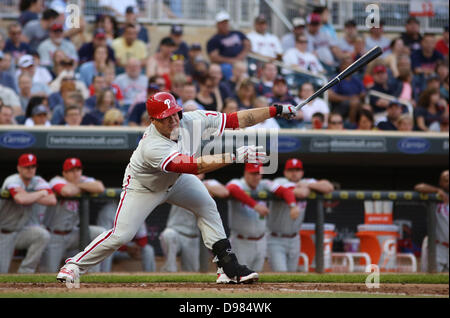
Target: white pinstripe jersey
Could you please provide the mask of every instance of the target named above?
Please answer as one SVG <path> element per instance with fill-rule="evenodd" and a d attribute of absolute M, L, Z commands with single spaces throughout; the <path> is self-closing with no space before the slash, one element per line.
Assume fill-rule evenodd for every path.
<path fill-rule="evenodd" d="M 33 205 L 22 205 L 18 204 L 12 199 L 8 200 L 0 200 L 0 229 L 4 229 L 10 231 L 16 231 L 20 230 L 25 226 L 32 216 L 32 209 Z M 34 176 L 28 186 L 25 185 L 19 175 L 20 174 L 14 174 L 6 178 L 2 186 L 1 190 L 10 192 L 17 188 L 22 188 L 28 192 L 32 192 L 50 188 L 49 184 L 41 176 Z"/>
<path fill-rule="evenodd" d="M 149 125 L 145 131 L 142 138 L 132 156 L 124 176 L 124 187 L 128 184 L 128 188 L 143 191 L 149 191 L 156 192 L 165 191 L 173 185 L 181 174 L 173 173 L 166 170 L 168 164 L 176 157 L 180 154 L 198 157 L 202 139 L 212 136 L 219 136 L 223 133 L 226 123 L 226 115 L 222 113 L 210 111 L 199 111 L 183 113 L 183 117 L 180 121 L 180 128 L 178 141 L 171 140 L 160 134 L 157 130 L 154 125 Z"/>

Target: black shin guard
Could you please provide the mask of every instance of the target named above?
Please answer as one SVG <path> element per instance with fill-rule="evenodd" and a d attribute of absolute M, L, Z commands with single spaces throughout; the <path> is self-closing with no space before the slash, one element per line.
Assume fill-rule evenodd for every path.
<path fill-rule="evenodd" d="M 218 259 L 217 265 L 222 268 L 225 273 L 229 278 L 233 278 L 238 276 L 239 262 L 238 264 L 237 258 L 235 254 L 231 252 L 231 247 L 230 243 L 228 239 L 222 239 L 214 244 L 212 247 L 213 253 Z"/>

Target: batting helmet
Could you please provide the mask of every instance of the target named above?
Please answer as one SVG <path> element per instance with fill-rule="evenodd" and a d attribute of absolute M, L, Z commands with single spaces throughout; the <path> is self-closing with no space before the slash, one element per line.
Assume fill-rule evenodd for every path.
<path fill-rule="evenodd" d="M 149 117 L 157 119 L 163 119 L 181 111 L 182 111 L 182 107 L 178 105 L 173 95 L 169 93 L 163 92 L 159 92 L 147 98 L 146 106 Z"/>

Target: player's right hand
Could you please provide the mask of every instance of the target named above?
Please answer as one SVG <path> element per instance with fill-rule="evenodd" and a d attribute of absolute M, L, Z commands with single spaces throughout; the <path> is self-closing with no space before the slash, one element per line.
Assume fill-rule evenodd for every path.
<path fill-rule="evenodd" d="M 263 163 L 267 161 L 267 156 L 266 152 L 260 151 L 264 147 L 262 146 L 256 146 L 253 145 L 249 146 L 243 146 L 237 149 L 236 148 L 236 152 L 234 156 L 234 161 L 237 163 Z"/>
<path fill-rule="evenodd" d="M 260 216 L 264 217 L 268 215 L 269 214 L 269 210 L 267 206 L 264 204 L 258 203 L 252 208 L 260 214 Z"/>
<path fill-rule="evenodd" d="M 287 105 L 281 104 L 275 104 L 272 106 L 276 107 L 277 111 L 277 116 L 283 117 L 287 119 L 292 119 L 297 116 L 297 110 L 296 110 L 294 105 L 286 104 Z"/>

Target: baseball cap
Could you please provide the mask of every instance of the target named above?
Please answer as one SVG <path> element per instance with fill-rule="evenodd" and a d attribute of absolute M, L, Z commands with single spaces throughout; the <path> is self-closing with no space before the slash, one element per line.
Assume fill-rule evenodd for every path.
<path fill-rule="evenodd" d="M 215 17 L 216 22 L 221 22 L 230 20 L 230 16 L 227 11 L 222 11 L 218 13 L 217 13 Z"/>
<path fill-rule="evenodd" d="M 262 163 L 246 163 L 245 166 L 245 172 L 254 173 L 260 173 L 260 169 L 263 167 Z"/>
<path fill-rule="evenodd" d="M 48 112 L 48 111 L 47 107 L 41 104 L 42 105 L 39 105 L 33 108 L 32 112 L 31 110 L 31 115 L 33 116 L 41 114 L 47 114 Z"/>
<path fill-rule="evenodd" d="M 37 159 L 35 155 L 33 154 L 29 154 L 29 153 L 27 154 L 23 154 L 19 157 L 18 162 L 18 166 L 23 167 L 37 165 Z"/>
<path fill-rule="evenodd" d="M 383 65 L 378 65 L 373 68 L 373 72 L 374 74 L 379 73 L 385 73 L 387 71 L 385 66 Z"/>
<path fill-rule="evenodd" d="M 134 14 L 139 13 L 136 11 L 138 11 L 136 7 L 132 6 L 127 6 L 129 7 L 126 7 L 125 13 L 127 14 L 134 13 Z"/>
<path fill-rule="evenodd" d="M 32 56 L 28 54 L 21 56 L 18 62 L 18 66 L 24 68 L 26 68 L 30 66 L 34 65 L 34 63 L 33 56 Z"/>
<path fill-rule="evenodd" d="M 316 13 L 313 13 L 308 16 L 307 21 L 310 24 L 319 24 L 321 22 L 321 18 L 320 14 Z"/>
<path fill-rule="evenodd" d="M 81 159 L 75 158 L 68 158 L 64 161 L 63 166 L 63 171 L 67 171 L 72 169 L 75 168 L 82 168 L 82 164 L 80 160 Z"/>
<path fill-rule="evenodd" d="M 420 25 L 420 24 L 419 20 L 416 17 L 412 16 L 410 17 L 406 20 L 406 24 L 415 23 L 419 25 Z"/>
<path fill-rule="evenodd" d="M 160 43 L 161 46 L 171 46 L 175 47 L 176 45 L 176 44 L 173 39 L 169 37 L 166 37 L 162 39 Z"/>
<path fill-rule="evenodd" d="M 290 159 L 286 162 L 284 170 L 293 169 L 302 169 L 303 171 L 303 164 L 301 160 L 296 158 L 291 158 L 293 159 Z"/>
<path fill-rule="evenodd" d="M 305 20 L 301 17 L 297 17 L 293 19 L 292 23 L 294 27 L 303 26 L 307 25 L 306 24 Z"/>
<path fill-rule="evenodd" d="M 347 20 L 344 25 L 344 27 L 356 27 L 357 25 L 356 21 L 352 19 L 351 20 Z"/>
<path fill-rule="evenodd" d="M 263 14 L 259 14 L 255 19 L 255 21 L 254 19 L 255 23 L 261 23 L 265 22 L 263 23 L 267 22 L 267 19 L 265 15 Z"/>
<path fill-rule="evenodd" d="M 97 38 L 104 38 L 106 37 L 106 33 L 104 29 L 102 28 L 97 28 L 94 32 L 94 37 Z"/>
<path fill-rule="evenodd" d="M 190 50 L 201 50 L 202 48 L 201 44 L 199 43 L 194 43 L 190 46 Z"/>
<path fill-rule="evenodd" d="M 50 30 L 51 31 L 63 31 L 63 25 L 59 23 L 55 23 L 51 25 Z"/>
<path fill-rule="evenodd" d="M 172 25 L 171 30 L 171 34 L 176 35 L 182 35 L 183 33 L 183 27 L 180 25 Z"/>
<path fill-rule="evenodd" d="M 279 75 L 279 76 L 276 77 L 274 81 L 274 84 L 278 82 L 284 82 L 285 84 L 287 83 L 285 78 L 284 77 Z"/>

